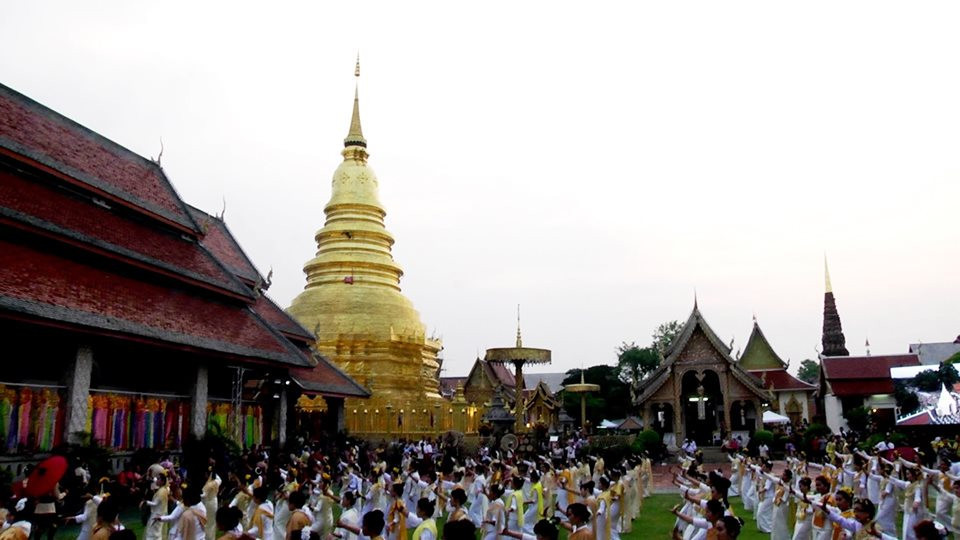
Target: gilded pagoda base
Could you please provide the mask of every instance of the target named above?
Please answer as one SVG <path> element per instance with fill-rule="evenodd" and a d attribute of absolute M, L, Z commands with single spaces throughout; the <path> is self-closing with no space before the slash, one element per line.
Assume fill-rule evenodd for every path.
<path fill-rule="evenodd" d="M 484 407 L 462 401 L 427 397 L 397 401 L 375 395 L 367 399 L 347 399 L 345 403 L 345 425 L 348 433 L 359 436 L 377 435 L 388 439 L 415 436 L 438 435 L 451 430 L 466 433 L 477 433 L 485 411 Z"/>

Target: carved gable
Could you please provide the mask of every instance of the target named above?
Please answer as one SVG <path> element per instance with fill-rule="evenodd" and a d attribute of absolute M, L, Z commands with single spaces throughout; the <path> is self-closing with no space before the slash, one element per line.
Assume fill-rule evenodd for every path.
<path fill-rule="evenodd" d="M 678 356 L 675 363 L 677 366 L 684 365 L 722 365 L 726 362 L 724 358 L 707 337 L 701 328 L 697 327 Z"/>

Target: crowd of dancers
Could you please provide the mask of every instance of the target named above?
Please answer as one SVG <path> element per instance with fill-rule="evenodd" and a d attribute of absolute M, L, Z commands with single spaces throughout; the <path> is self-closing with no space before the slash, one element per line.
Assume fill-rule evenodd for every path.
<path fill-rule="evenodd" d="M 272 456 L 265 450 L 250 452 L 226 467 L 211 456 L 202 477 L 165 460 L 149 467 L 141 474 L 127 470 L 118 477 L 84 482 L 81 511 L 62 520 L 80 524 L 79 540 L 133 540 L 137 537 L 118 519 L 122 508 L 137 504 L 143 511 L 144 540 L 408 540 L 476 540 L 526 539 L 556 540 L 564 527 L 572 540 L 620 540 L 620 534 L 629 532 L 642 507 L 643 499 L 651 493 L 652 465 L 650 458 L 637 454 L 607 465 L 602 457 L 587 455 L 577 440 L 536 453 L 520 454 L 482 449 L 478 455 L 463 455 L 460 448 L 445 447 L 438 441 L 425 440 L 372 447 L 358 443 L 320 446 L 304 444 L 299 452 Z M 36 521 L 37 501 L 21 499 L 7 509 L 0 540 L 27 540 Z M 52 496 L 56 500 L 65 495 L 58 489 Z"/>
<path fill-rule="evenodd" d="M 80 511 L 57 518 L 58 502 L 67 495 L 60 487 L 37 499 L 16 499 L 6 506 L 0 540 L 25 540 L 53 536 L 50 519 L 80 524 L 79 540 L 135 540 L 136 536 L 117 519 L 123 508 L 141 508 L 145 540 L 476 540 L 557 540 L 563 528 L 572 540 L 618 540 L 630 531 L 653 487 L 653 461 L 645 454 L 618 455 L 612 464 L 589 452 L 582 440 L 572 439 L 568 443 L 523 454 L 482 449 L 476 454 L 464 454 L 462 447 L 429 440 L 372 445 L 342 440 L 334 444 L 302 444 L 297 452 L 272 454 L 264 449 L 245 452 L 240 459 L 228 460 L 211 452 L 198 467 L 180 467 L 167 458 L 139 472 L 128 467 L 120 476 L 93 481 L 81 466 L 77 468 Z M 776 540 L 875 539 L 938 540 L 960 530 L 960 466 L 954 453 L 942 452 L 932 469 L 901 457 L 884 442 L 868 453 L 838 441 L 821 462 L 806 461 L 802 455 L 774 463 L 758 452 L 731 451 L 729 467 L 707 471 L 694 454 L 681 451 L 678 465 L 671 472 L 681 500 L 672 510 L 676 517 L 672 537 L 685 540 L 736 539 L 748 525 Z M 743 509 L 738 516 L 730 499 L 740 497 Z"/>
<path fill-rule="evenodd" d="M 719 531 L 739 530 L 752 520 L 757 530 L 775 540 L 838 540 L 842 538 L 869 539 L 937 540 L 960 533 L 960 464 L 955 453 L 939 452 L 934 469 L 923 466 L 918 453 L 912 461 L 898 456 L 892 444 L 880 442 L 869 452 L 853 448 L 840 438 L 821 463 L 808 461 L 802 457 L 787 457 L 774 475 L 774 464 L 768 459 L 739 452 L 730 453 L 730 474 L 726 477 L 720 470 L 704 471 L 693 455 L 684 454 L 673 481 L 679 488 L 682 500 L 673 510 L 677 517 L 673 537 L 687 539 L 723 538 Z M 747 516 L 737 516 L 729 500 L 739 496 Z"/>

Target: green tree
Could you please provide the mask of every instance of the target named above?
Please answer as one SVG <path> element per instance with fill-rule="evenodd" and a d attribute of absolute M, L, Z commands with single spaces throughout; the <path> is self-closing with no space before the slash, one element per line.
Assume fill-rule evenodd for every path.
<path fill-rule="evenodd" d="M 917 374 L 912 380 L 912 385 L 918 389 L 923 391 L 930 392 L 940 390 L 942 384 L 947 386 L 948 388 L 960 380 L 960 377 L 954 364 L 942 363 L 937 370 L 932 369 L 926 370 Z"/>
<path fill-rule="evenodd" d="M 647 376 L 659 367 L 661 358 L 660 353 L 652 347 L 639 348 L 635 343 L 624 343 L 618 349 L 618 357 L 617 370 L 619 378 L 630 387 L 631 401 L 635 398 L 641 383 Z"/>
<path fill-rule="evenodd" d="M 869 425 L 872 417 L 872 412 L 869 408 L 861 406 L 845 411 L 844 416 L 850 429 L 853 431 L 860 433 L 864 433 Z"/>
<path fill-rule="evenodd" d="M 801 380 L 811 384 L 815 384 L 819 381 L 820 369 L 819 363 L 810 359 L 806 359 L 801 362 L 798 372 L 798 378 Z"/>
<path fill-rule="evenodd" d="M 667 350 L 682 330 L 684 325 L 676 320 L 672 320 L 663 323 L 659 325 L 652 336 L 653 340 L 652 346 L 661 353 Z"/>
<path fill-rule="evenodd" d="M 904 380 L 900 379 L 894 379 L 894 386 L 895 390 L 894 395 L 897 406 L 901 408 L 900 415 L 905 416 L 911 414 L 919 410 L 920 406 L 919 398 L 914 390 L 906 384 Z"/>
<path fill-rule="evenodd" d="M 595 427 L 604 419 L 621 419 L 627 416 L 630 403 L 629 386 L 619 378 L 619 371 L 617 367 L 602 364 L 587 368 L 583 373 L 585 382 L 600 385 L 600 391 L 587 395 L 587 418 Z M 567 413 L 574 419 L 580 420 L 580 395 L 567 392 L 563 392 L 563 406 Z M 581 370 L 575 369 L 567 372 L 567 376 L 563 381 L 563 385 L 580 383 Z"/>

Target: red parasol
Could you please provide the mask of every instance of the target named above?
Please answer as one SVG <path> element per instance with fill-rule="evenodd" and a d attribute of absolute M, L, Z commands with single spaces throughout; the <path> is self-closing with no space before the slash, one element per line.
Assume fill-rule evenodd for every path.
<path fill-rule="evenodd" d="M 65 475 L 67 468 L 67 460 L 62 456 L 53 456 L 36 465 L 33 470 L 24 483 L 23 493 L 28 496 L 37 497 L 52 491 L 57 483 Z"/>

